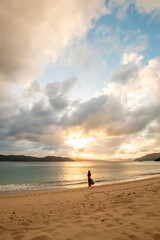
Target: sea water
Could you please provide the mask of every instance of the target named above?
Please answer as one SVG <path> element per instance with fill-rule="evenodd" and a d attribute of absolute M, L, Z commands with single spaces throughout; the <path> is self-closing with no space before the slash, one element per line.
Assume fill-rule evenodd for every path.
<path fill-rule="evenodd" d="M 92 176 L 90 177 L 95 181 L 96 185 L 109 183 L 121 181 L 134 180 L 154 176 L 160 176 L 160 162 L 155 162 L 151 161 L 147 162 L 118 162 L 96 161 L 78 161 L 74 162 L 0 162 L 0 192 L 8 192 L 32 190 L 45 189 L 59 188 L 70 187 L 87 187 L 87 174 L 90 169 Z"/>

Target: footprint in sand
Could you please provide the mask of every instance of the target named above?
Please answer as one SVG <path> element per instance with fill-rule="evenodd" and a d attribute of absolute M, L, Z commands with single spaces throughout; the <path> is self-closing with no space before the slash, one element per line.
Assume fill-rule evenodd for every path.
<path fill-rule="evenodd" d="M 43 232 L 48 233 L 51 233 L 55 231 L 55 228 L 53 227 L 52 228 L 48 228 L 41 231 Z"/>
<path fill-rule="evenodd" d="M 11 239 L 16 240 L 23 240 L 25 236 L 26 235 L 22 234 L 20 235 L 15 236 Z"/>
<path fill-rule="evenodd" d="M 34 240 L 51 240 L 51 238 L 47 235 L 39 235 L 33 238 L 31 239 Z"/>
<path fill-rule="evenodd" d="M 106 225 L 107 228 L 114 227 L 116 225 L 114 224 L 110 224 L 112 223 Z"/>
<path fill-rule="evenodd" d="M 130 213 L 123 213 L 122 216 L 132 216 L 134 214 Z"/>
<path fill-rule="evenodd" d="M 121 233 L 126 236 L 130 239 L 133 240 L 137 239 L 135 235 L 129 234 L 125 232 Z"/>
<path fill-rule="evenodd" d="M 152 235 L 152 239 L 157 240 L 159 240 L 160 238 L 160 234 L 158 233 L 153 233 Z"/>
<path fill-rule="evenodd" d="M 21 235 L 25 232 L 23 231 L 16 231 L 18 230 L 11 232 L 10 236 L 11 235 L 12 236 Z"/>
<path fill-rule="evenodd" d="M 101 222 L 105 222 L 107 220 L 105 219 L 101 219 Z"/>
<path fill-rule="evenodd" d="M 95 229 L 96 225 L 92 223 L 87 223 L 89 224 L 83 224 L 83 227 L 85 227 L 85 226 L 90 228 Z"/>
<path fill-rule="evenodd" d="M 84 221 L 80 219 L 79 220 L 75 220 L 72 222 L 73 224 L 76 223 L 83 223 Z"/>

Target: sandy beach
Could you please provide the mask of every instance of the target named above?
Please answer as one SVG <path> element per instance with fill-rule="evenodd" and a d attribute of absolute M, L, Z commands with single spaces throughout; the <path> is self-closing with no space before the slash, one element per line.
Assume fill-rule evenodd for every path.
<path fill-rule="evenodd" d="M 54 190 L 34 192 L 29 192 L 16 194 L 0 195 L 0 240 L 54 240 L 95 239 L 99 240 L 103 239 L 112 240 L 126 240 L 131 239 L 160 240 L 160 177 L 155 178 L 100 186 L 94 186 L 90 188 L 68 189 Z"/>

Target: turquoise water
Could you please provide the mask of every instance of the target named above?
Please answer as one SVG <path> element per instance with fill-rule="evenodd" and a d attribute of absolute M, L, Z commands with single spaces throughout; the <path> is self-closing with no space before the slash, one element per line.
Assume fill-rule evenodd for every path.
<path fill-rule="evenodd" d="M 160 175 L 160 162 L 116 162 L 94 161 L 87 161 L 85 162 L 60 162 L 62 163 L 54 162 L 51 163 L 47 162 L 32 162 L 28 163 L 24 162 L 0 162 L 0 192 L 17 191 L 28 190 L 43 189 L 47 189 L 65 187 L 74 187 L 87 186 L 87 173 L 89 169 L 91 171 L 93 180 L 98 184 L 135 179 L 144 178 L 152 176 Z"/>

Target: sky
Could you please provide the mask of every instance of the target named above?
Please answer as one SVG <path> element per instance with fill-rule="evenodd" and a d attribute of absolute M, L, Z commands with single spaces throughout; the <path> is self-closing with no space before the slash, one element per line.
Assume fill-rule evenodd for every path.
<path fill-rule="evenodd" d="M 26 0 L 0 0 L 0 111 L 0 154 L 21 154 L 39 156 L 52 155 L 83 159 L 102 159 L 106 160 L 131 159 L 155 152 L 160 152 L 160 10 L 160 0 L 153 0 L 34 0 L 30 1 Z"/>

